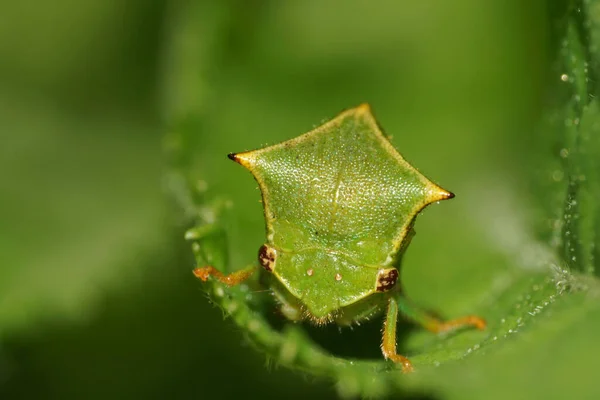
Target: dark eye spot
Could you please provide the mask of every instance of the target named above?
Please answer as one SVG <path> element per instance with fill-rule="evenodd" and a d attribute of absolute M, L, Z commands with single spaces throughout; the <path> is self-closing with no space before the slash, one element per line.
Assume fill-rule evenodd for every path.
<path fill-rule="evenodd" d="M 376 290 L 382 292 L 387 291 L 391 289 L 396 285 L 398 278 L 399 274 L 397 269 L 394 268 L 392 269 L 381 270 L 378 275 L 377 280 L 377 286 Z"/>
<path fill-rule="evenodd" d="M 265 245 L 261 246 L 258 253 L 258 258 L 259 262 L 267 271 L 271 272 L 275 268 L 275 264 L 277 255 L 277 253 L 275 249 L 265 244 Z"/>

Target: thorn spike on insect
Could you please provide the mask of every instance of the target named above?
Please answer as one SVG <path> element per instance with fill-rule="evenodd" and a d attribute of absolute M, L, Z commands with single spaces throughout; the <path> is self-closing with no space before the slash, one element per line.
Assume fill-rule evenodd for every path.
<path fill-rule="evenodd" d="M 211 277 L 228 285 L 235 285 L 250 277 L 258 269 L 281 304 L 283 315 L 300 316 L 317 325 L 332 323 L 343 325 L 357 324 L 377 312 L 386 313 L 381 347 L 384 358 L 396 362 L 405 373 L 413 370 L 410 360 L 396 352 L 396 323 L 399 312 L 431 332 L 441 332 L 467 327 L 485 329 L 485 320 L 475 316 L 468 316 L 449 321 L 441 321 L 410 302 L 402 290 L 399 275 L 401 257 L 414 235 L 413 225 L 418 214 L 429 204 L 453 198 L 454 194 L 433 183 L 404 160 L 378 126 L 369 105 L 365 103 L 343 112 L 330 121 L 298 137 L 261 149 L 239 153 L 231 153 L 227 156 L 251 172 L 261 190 L 266 229 L 266 242 L 259 250 L 256 266 L 225 275 L 210 266 L 195 269 L 195 275 L 205 281 Z"/>

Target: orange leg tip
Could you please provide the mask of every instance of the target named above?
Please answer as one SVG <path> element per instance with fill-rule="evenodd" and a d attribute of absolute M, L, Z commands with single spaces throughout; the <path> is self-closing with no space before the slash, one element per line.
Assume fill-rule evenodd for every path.
<path fill-rule="evenodd" d="M 394 354 L 390 354 L 385 357 L 397 364 L 400 364 L 402 367 L 402 373 L 410 373 L 414 371 L 414 367 L 413 367 L 411 362 L 407 358 L 400 355 Z"/>
<path fill-rule="evenodd" d="M 244 281 L 252 275 L 255 270 L 254 267 L 232 273 L 228 275 L 224 275 L 223 273 L 211 266 L 208 266 L 200 268 L 196 268 L 192 271 L 195 276 L 203 281 L 207 281 L 210 276 L 222 283 L 223 283 L 229 286 L 234 286 Z"/>
<path fill-rule="evenodd" d="M 196 268 L 192 271 L 195 276 L 203 281 L 207 281 L 210 274 L 210 267 L 206 267 L 202 268 Z"/>
<path fill-rule="evenodd" d="M 441 324 L 437 326 L 433 326 L 430 330 L 437 332 L 445 332 L 469 326 L 473 327 L 479 330 L 484 330 L 487 325 L 485 320 L 479 317 L 475 316 L 468 316 L 448 321 Z"/>
<path fill-rule="evenodd" d="M 413 367 L 411 362 L 407 360 L 403 362 L 402 363 L 402 373 L 410 373 L 414 372 L 414 367 Z"/>
<path fill-rule="evenodd" d="M 485 320 L 479 317 L 475 316 L 468 316 L 464 318 L 464 325 L 469 325 L 474 327 L 479 330 L 483 330 L 486 328 L 487 324 Z"/>
<path fill-rule="evenodd" d="M 474 317 L 473 325 L 479 330 L 485 330 L 487 326 L 487 322 L 483 319 L 479 317 Z"/>

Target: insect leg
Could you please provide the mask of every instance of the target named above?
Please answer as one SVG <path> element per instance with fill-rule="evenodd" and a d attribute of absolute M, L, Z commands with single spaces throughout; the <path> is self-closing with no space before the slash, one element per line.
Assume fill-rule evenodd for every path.
<path fill-rule="evenodd" d="M 257 266 L 251 266 L 241 270 L 225 275 L 221 272 L 215 268 L 211 266 L 207 266 L 200 268 L 196 268 L 193 272 L 196 277 L 204 281 L 208 280 L 209 276 L 212 276 L 219 281 L 229 286 L 234 286 L 241 283 L 250 277 L 258 268 Z"/>
<path fill-rule="evenodd" d="M 445 332 L 465 327 L 474 327 L 480 330 L 485 329 L 486 325 L 485 320 L 479 317 L 471 315 L 451 320 L 445 321 L 435 317 L 428 312 L 416 306 L 408 299 L 401 294 L 396 297 L 400 311 L 400 312 L 426 329 L 432 332 L 437 333 Z"/>
<path fill-rule="evenodd" d="M 216 240 L 222 232 L 220 227 L 216 224 L 205 224 L 193 228 L 187 231 L 185 235 L 185 239 L 194 241 L 192 248 L 196 257 L 196 261 L 200 264 L 210 264 L 214 263 L 221 264 L 226 264 L 226 260 L 222 257 L 219 257 L 220 252 L 215 250 Z M 250 277 L 258 268 L 254 265 L 244 269 L 225 275 L 220 271 L 212 266 L 198 267 L 193 270 L 194 276 L 206 282 L 211 275 L 219 281 L 229 286 L 234 286 L 241 283 Z"/>
<path fill-rule="evenodd" d="M 384 323 L 382 344 L 381 347 L 384 357 L 397 363 L 401 363 L 403 372 L 412 372 L 413 368 L 411 362 L 404 356 L 397 354 L 396 347 L 396 330 L 398 311 L 398 303 L 394 297 L 390 297 L 388 307 L 386 318 Z"/>

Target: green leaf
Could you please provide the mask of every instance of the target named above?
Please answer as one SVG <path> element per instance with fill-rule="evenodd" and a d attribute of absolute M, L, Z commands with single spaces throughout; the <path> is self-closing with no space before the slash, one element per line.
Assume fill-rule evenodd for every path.
<path fill-rule="evenodd" d="M 516 393 L 525 398 L 594 398 L 598 395 L 595 374 L 600 346 L 594 335 L 600 328 L 600 285 L 597 279 L 599 219 L 598 215 L 600 146 L 596 80 L 599 7 L 598 1 L 548 3 L 556 48 L 547 89 L 549 101 L 534 136 L 527 127 L 518 127 L 528 135 L 509 135 L 523 108 L 535 116 L 535 107 L 511 95 L 489 110 L 476 103 L 494 104 L 480 92 L 476 100 L 461 96 L 460 85 L 449 90 L 457 102 L 455 111 L 470 117 L 469 125 L 442 123 L 444 111 L 433 106 L 441 100 L 430 95 L 420 110 L 417 104 L 411 112 L 424 117 L 411 122 L 410 107 L 392 120 L 388 129 L 405 156 L 423 159 L 416 163 L 444 182 L 458 195 L 451 210 L 436 209 L 425 214 L 417 226 L 419 232 L 404 261 L 403 281 L 410 296 L 449 317 L 470 313 L 483 315 L 490 324 L 485 332 L 463 332 L 442 336 L 409 329 L 398 345 L 415 364 L 416 373 L 404 376 L 394 365 L 370 356 L 378 352 L 378 340 L 359 341 L 347 331 L 336 337 L 337 344 L 326 343 L 317 331 L 300 324 L 291 324 L 273 317 L 274 304 L 256 281 L 235 289 L 213 282 L 203 284 L 212 301 L 220 307 L 259 350 L 275 363 L 332 381 L 342 396 L 377 396 L 409 392 L 436 394 L 444 398 L 506 398 Z M 258 10 L 250 17 L 221 6 L 192 5 L 175 16 L 171 60 L 180 74 L 171 75 L 173 99 L 194 89 L 211 87 L 202 103 L 184 103 L 170 109 L 171 130 L 167 140 L 172 167 L 168 182 L 184 213 L 195 220 L 189 237 L 198 265 L 212 264 L 223 271 L 236 271 L 254 260 L 264 237 L 261 207 L 251 182 L 244 182 L 224 156 L 230 152 L 296 136 L 317 120 L 365 99 L 381 107 L 382 120 L 396 114 L 398 99 L 389 93 L 395 88 L 411 84 L 385 66 L 404 66 L 393 52 L 377 51 L 388 43 L 378 35 L 363 37 L 352 46 L 335 47 L 338 33 L 324 20 L 310 29 L 319 32 L 319 43 L 330 43 L 329 51 L 300 46 L 300 53 L 286 52 L 275 21 L 284 18 L 287 30 L 300 30 L 314 6 L 274 6 L 271 14 Z M 507 140 L 505 150 L 492 139 L 480 139 L 481 128 L 489 127 L 488 119 L 497 122 L 496 135 Z M 190 60 L 188 48 L 222 53 L 223 57 Z M 324 84 L 309 86 L 322 72 L 319 56 L 331 61 Z M 516 77 L 507 75 L 504 83 L 515 89 L 528 84 L 532 76 Z M 439 152 L 453 151 L 455 165 L 435 166 Z M 427 134 L 413 134 L 420 124 L 432 124 Z M 252 57 L 243 57 L 232 43 L 242 48 L 252 48 Z M 357 357 L 359 348 L 373 348 L 367 359 Z M 519 53 L 514 65 L 527 65 L 527 57 Z M 513 4 L 501 10 L 509 15 L 520 6 Z M 508 162 L 492 155 L 505 151 L 510 157 Z M 451 82 L 452 70 L 441 77 L 439 82 Z M 471 62 L 457 59 L 458 65 L 468 69 Z M 504 77 L 490 73 L 485 79 L 500 80 Z M 297 82 L 289 82 L 288 75 L 298 73 Z M 346 11 L 363 24 L 369 24 L 350 11 Z M 376 76 L 386 76 L 385 82 L 377 82 Z M 195 76 L 187 86 L 186 74 Z M 519 38 L 529 37 L 524 27 Z M 477 76 L 468 75 L 475 87 Z M 476 60 L 491 67 L 486 58 Z M 532 5 L 529 16 L 537 15 Z"/>

